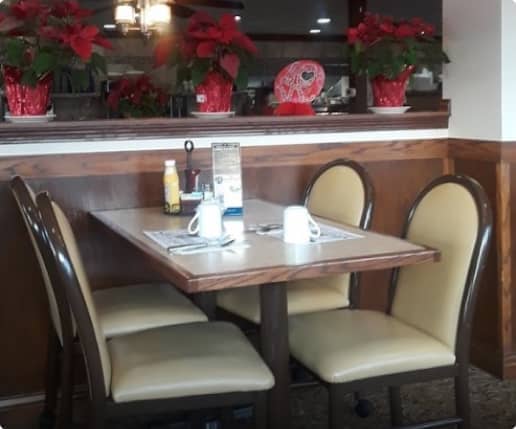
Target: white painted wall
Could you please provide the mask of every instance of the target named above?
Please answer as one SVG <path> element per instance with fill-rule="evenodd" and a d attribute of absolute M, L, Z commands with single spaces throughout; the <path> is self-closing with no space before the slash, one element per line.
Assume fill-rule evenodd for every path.
<path fill-rule="evenodd" d="M 512 0 L 503 0 L 502 7 L 502 32 L 503 36 L 502 41 L 502 139 L 506 141 L 516 141 L 516 2 Z"/>
<path fill-rule="evenodd" d="M 450 99 L 452 104 L 452 112 L 449 129 L 450 137 L 492 140 L 502 140 L 502 51 L 501 47 L 502 29 L 502 0 L 443 0 L 443 26 L 444 48 L 452 62 L 444 68 L 443 97 Z M 516 57 L 516 50 L 511 55 Z"/>
<path fill-rule="evenodd" d="M 322 133 L 284 134 L 261 136 L 220 136 L 216 138 L 189 136 L 194 142 L 196 148 L 209 148 L 213 142 L 235 142 L 240 143 L 242 147 L 256 147 L 290 145 L 303 145 L 325 143 L 339 143 L 343 144 L 361 142 L 386 142 L 412 140 L 441 139 L 446 139 L 448 135 L 448 129 L 422 129 L 420 130 L 376 131 L 333 133 Z M 184 138 L 160 138 L 156 139 L 138 139 L 124 140 L 120 139 L 108 140 L 98 140 L 83 142 L 54 142 L 14 144 L 0 144 L 0 158 L 14 156 L 37 155 L 49 155 L 130 151 L 182 149 L 184 144 Z"/>

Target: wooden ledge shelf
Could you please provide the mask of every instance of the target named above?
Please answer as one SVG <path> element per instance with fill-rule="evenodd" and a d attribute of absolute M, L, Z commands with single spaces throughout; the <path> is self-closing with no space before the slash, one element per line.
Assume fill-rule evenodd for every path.
<path fill-rule="evenodd" d="M 448 127 L 449 112 L 417 112 L 398 115 L 350 114 L 331 116 L 299 117 L 277 117 L 271 116 L 239 117 L 224 119 L 202 119 L 188 118 L 126 119 L 61 122 L 57 121 L 41 124 L 20 124 L 0 123 L 0 144 L 65 141 L 115 140 L 140 139 L 171 138 L 264 135 L 325 133 L 429 129 L 443 129 Z"/>

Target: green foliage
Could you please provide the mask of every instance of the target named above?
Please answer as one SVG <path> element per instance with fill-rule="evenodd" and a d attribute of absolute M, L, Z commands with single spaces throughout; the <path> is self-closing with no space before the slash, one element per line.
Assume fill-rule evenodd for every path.
<path fill-rule="evenodd" d="M 119 103 L 118 111 L 123 117 L 130 118 L 142 118 L 159 117 L 165 115 L 166 107 L 161 105 L 157 103 L 154 97 L 150 95 L 143 95 L 140 104 L 137 105 L 131 102 L 127 99 L 121 99 Z"/>
<path fill-rule="evenodd" d="M 87 10 L 81 9 L 78 3 L 49 0 L 44 0 L 24 3 L 24 0 L 13 0 L 0 5 L 0 35 L 3 39 L 0 48 L 0 65 L 4 70 L 8 67 L 21 76 L 21 82 L 28 85 L 35 86 L 37 82 L 52 74 L 58 74 L 65 72 L 71 75 L 70 80 L 73 88 L 78 89 L 87 85 L 89 71 L 95 73 L 106 72 L 106 64 L 103 56 L 97 53 L 89 54 L 89 47 L 94 45 L 107 47 L 109 43 L 99 34 L 86 38 L 81 32 L 86 29 L 90 34 L 94 26 L 82 21 Z M 82 38 L 79 43 L 71 43 L 74 37 Z M 18 15 L 14 14 L 13 6 L 19 7 Z M 55 12 L 57 7 L 61 7 L 60 13 Z M 30 13 L 22 12 L 29 7 Z M 37 14 L 30 8 L 37 8 Z"/>
<path fill-rule="evenodd" d="M 198 85 L 203 82 L 211 67 L 211 61 L 208 59 L 204 59 L 196 58 L 192 60 L 190 68 L 191 70 L 191 79 L 194 87 Z"/>
<path fill-rule="evenodd" d="M 449 59 L 442 49 L 440 43 L 430 38 L 423 39 L 407 38 L 400 40 L 393 37 L 386 37 L 367 47 L 358 41 L 350 50 L 351 70 L 355 73 L 362 74 L 366 73 L 371 79 L 381 75 L 389 79 L 394 79 L 410 65 L 417 66 L 426 66 L 430 67 L 437 64 L 448 63 Z"/>

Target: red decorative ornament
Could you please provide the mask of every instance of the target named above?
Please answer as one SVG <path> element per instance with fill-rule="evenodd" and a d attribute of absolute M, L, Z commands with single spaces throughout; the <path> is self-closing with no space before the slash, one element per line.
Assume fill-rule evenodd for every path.
<path fill-rule="evenodd" d="M 279 104 L 277 108 L 273 111 L 275 116 L 314 116 L 315 112 L 312 107 L 310 103 L 295 103 L 285 102 Z"/>
<path fill-rule="evenodd" d="M 4 69 L 5 91 L 10 114 L 14 116 L 31 115 L 45 115 L 49 106 L 50 92 L 52 84 L 52 76 L 48 75 L 42 79 L 38 81 L 34 87 L 20 83 L 21 79 L 21 71 L 15 68 L 5 66 Z"/>
<path fill-rule="evenodd" d="M 290 64 L 281 70 L 275 80 L 274 87 L 274 92 L 277 99 L 280 103 L 273 114 L 280 116 L 310 116 L 315 114 L 311 106 L 311 102 L 319 95 L 324 86 L 325 78 L 324 68 L 319 63 L 308 60 L 301 60 Z"/>
<path fill-rule="evenodd" d="M 196 87 L 196 99 L 198 107 L 198 111 L 203 113 L 210 112 L 229 112 L 231 108 L 232 91 L 233 83 L 217 72 L 211 71 L 206 76 L 203 82 Z"/>
<path fill-rule="evenodd" d="M 383 76 L 378 76 L 371 80 L 373 95 L 374 106 L 379 107 L 399 107 L 404 105 L 405 101 L 405 93 L 409 77 L 414 70 L 414 66 L 410 66 L 395 79 L 389 79 Z"/>

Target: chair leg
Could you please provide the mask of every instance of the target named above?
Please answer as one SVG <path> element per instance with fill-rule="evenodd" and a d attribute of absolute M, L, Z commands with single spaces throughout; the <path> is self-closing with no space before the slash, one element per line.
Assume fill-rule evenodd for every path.
<path fill-rule="evenodd" d="M 59 406 L 59 411 L 57 421 L 57 429 L 67 429 L 72 426 L 73 412 L 73 387 L 74 383 L 73 376 L 73 359 L 72 344 L 68 345 L 65 345 L 62 355 L 61 372 L 61 398 Z"/>
<path fill-rule="evenodd" d="M 254 405 L 254 413 L 255 429 L 267 429 L 267 394 L 264 392 L 256 395 L 256 399 Z"/>
<path fill-rule="evenodd" d="M 455 379 L 456 410 L 458 417 L 462 419 L 462 423 L 458 425 L 459 429 L 470 429 L 471 425 L 470 408 L 469 376 L 467 368 L 465 370 L 461 369 L 459 375 Z"/>
<path fill-rule="evenodd" d="M 403 422 L 403 416 L 401 398 L 400 389 L 399 385 L 394 387 L 389 387 L 390 412 L 391 416 L 391 426 L 402 426 Z"/>
<path fill-rule="evenodd" d="M 45 396 L 44 408 L 40 416 L 40 429 L 49 429 L 54 427 L 55 421 L 57 401 L 57 396 L 60 376 L 59 371 L 59 364 L 61 348 L 58 337 L 52 327 L 50 327 L 49 332 L 46 367 Z"/>
<path fill-rule="evenodd" d="M 335 385 L 330 385 L 329 390 L 329 429 L 337 429 L 342 428 L 345 421 L 345 407 L 343 406 L 344 398 L 344 394 L 343 390 L 339 388 L 341 386 Z"/>

